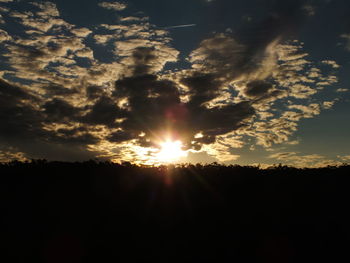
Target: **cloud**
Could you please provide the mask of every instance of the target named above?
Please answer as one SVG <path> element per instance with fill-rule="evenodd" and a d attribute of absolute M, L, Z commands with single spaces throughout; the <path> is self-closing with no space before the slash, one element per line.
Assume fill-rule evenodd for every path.
<path fill-rule="evenodd" d="M 1 119 L 0 138 L 0 144 L 15 147 L 19 150 L 25 152 L 36 152 L 35 145 L 45 145 L 49 149 L 41 148 L 42 156 L 52 147 L 58 147 L 64 150 L 63 145 L 69 148 L 73 144 L 78 148 L 89 143 L 95 143 L 98 141 L 88 132 L 84 132 L 80 134 L 57 134 L 54 130 L 50 130 L 46 124 L 54 125 L 56 121 L 63 122 L 61 121 L 71 122 L 72 118 L 80 111 L 66 102 L 58 99 L 51 100 L 43 104 L 40 98 L 32 94 L 27 90 L 18 86 L 13 85 L 0 79 L 0 115 Z M 82 156 L 86 150 L 76 148 L 76 152 L 82 152 Z"/>
<path fill-rule="evenodd" d="M 281 152 L 283 153 L 278 153 L 272 154 L 268 157 L 271 158 L 279 160 L 283 160 L 291 158 L 289 157 L 293 157 L 298 153 L 294 152 Z"/>
<path fill-rule="evenodd" d="M 336 92 L 341 93 L 341 92 L 345 92 L 350 91 L 348 90 L 350 89 L 340 88 L 336 90 Z"/>
<path fill-rule="evenodd" d="M 104 45 L 111 40 L 114 39 L 115 36 L 113 35 L 94 35 L 94 40 L 95 38 L 96 43 Z"/>
<path fill-rule="evenodd" d="M 297 130 L 297 122 L 303 118 L 310 118 L 321 113 L 319 104 L 301 105 L 290 105 L 288 109 L 297 109 L 297 113 L 290 111 L 286 108 L 282 116 L 276 116 L 276 113 L 270 112 L 272 106 L 275 101 L 283 99 L 308 99 L 319 92 L 317 86 L 326 86 L 331 85 L 337 81 L 332 75 L 323 75 L 321 71 L 311 64 L 306 58 L 308 54 L 301 52 L 302 47 L 296 40 L 281 44 L 281 39 L 270 39 L 271 43 L 259 42 L 263 46 L 258 47 L 256 42 L 243 44 L 229 36 L 221 34 L 202 42 L 199 48 L 191 54 L 190 60 L 193 64 L 194 70 L 199 70 L 207 73 L 198 86 L 198 97 L 190 93 L 198 104 L 213 107 L 225 104 L 250 101 L 256 113 L 250 127 L 249 122 L 238 129 L 237 133 L 255 138 L 257 144 L 268 148 L 273 144 L 287 142 L 292 134 Z M 254 45 L 254 52 L 251 51 L 250 45 Z M 225 92 L 225 97 L 220 95 Z M 233 95 L 238 91 L 238 96 Z M 256 116 L 260 116 L 260 121 Z"/>
<path fill-rule="evenodd" d="M 242 32 L 215 33 L 202 40 L 186 59 L 191 67 L 180 70 L 166 70 L 171 63 L 183 64 L 179 51 L 171 45 L 171 39 L 167 31 L 152 25 L 147 17 L 135 16 L 120 18 L 116 24 L 101 24 L 90 28 L 76 26 L 61 19 L 59 10 L 54 3 L 26 3 L 29 11 L 9 11 L 7 23 L 14 23 L 24 30 L 15 37 L 13 32 L 0 31 L 0 40 L 4 45 L 4 51 L 1 56 L 8 66 L 1 74 L 0 107 L 0 146 L 7 149 L 14 147 L 13 154 L 20 153 L 29 158 L 35 157 L 77 159 L 98 157 L 103 159 L 137 161 L 151 164 L 155 163 L 160 141 L 170 138 L 179 139 L 192 157 L 200 155 L 209 160 L 232 162 L 241 157 L 235 152 L 240 148 L 256 146 L 270 147 L 275 144 L 288 143 L 298 128 L 298 122 L 304 118 L 311 118 L 332 107 L 335 101 L 323 101 L 314 96 L 337 81 L 335 74 L 338 63 L 328 60 L 322 63 L 331 66 L 319 68 L 311 62 L 298 41 L 288 39 L 288 32 L 294 31 L 301 11 L 300 5 L 288 1 L 287 9 L 278 4 L 266 19 L 252 23 Z M 125 9 L 127 5 L 116 2 L 103 2 L 99 6 L 118 11 Z M 96 44 L 104 45 L 103 49 L 96 49 Z M 100 52 L 105 52 L 104 59 L 100 59 Z M 316 156 L 308 156 L 310 160 L 317 160 Z M 296 158 L 296 153 L 289 158 Z"/>
<path fill-rule="evenodd" d="M 122 22 L 137 22 L 148 21 L 149 19 L 149 17 L 141 17 L 133 16 L 130 16 L 126 17 L 121 17 L 120 20 Z"/>
<path fill-rule="evenodd" d="M 337 69 L 341 67 L 335 62 L 337 61 L 331 60 L 323 60 L 322 63 L 328 65 L 330 65 L 332 68 Z"/>
<path fill-rule="evenodd" d="M 317 168 L 331 166 L 337 166 L 343 164 L 337 160 L 329 159 L 325 156 L 317 154 L 300 155 L 302 154 L 295 152 L 282 152 L 280 153 L 273 154 L 269 156 L 270 159 L 274 159 L 277 161 L 283 162 L 283 164 L 296 167 L 302 168 L 306 167 L 311 168 Z"/>
<path fill-rule="evenodd" d="M 37 14 L 38 15 L 42 17 L 50 18 L 52 17 L 56 17 L 60 16 L 60 14 L 55 4 L 51 2 L 32 2 L 31 4 L 41 9 Z"/>
<path fill-rule="evenodd" d="M 94 55 L 93 50 L 87 47 L 80 49 L 75 52 L 74 55 L 78 57 L 82 57 L 89 58 L 91 60 L 95 59 L 94 58 Z"/>
<path fill-rule="evenodd" d="M 60 14 L 55 4 L 51 2 L 31 2 L 27 3 L 35 7 L 32 11 L 23 12 L 13 11 L 8 14 L 11 17 L 20 20 L 21 24 L 27 27 L 34 29 L 38 32 L 42 32 L 42 33 L 46 32 L 63 27 L 70 26 L 65 21 L 59 18 Z"/>
<path fill-rule="evenodd" d="M 334 105 L 336 101 L 324 101 L 322 105 L 324 109 L 331 109 Z"/>
<path fill-rule="evenodd" d="M 350 155 L 345 155 L 343 156 L 337 156 L 339 159 L 345 162 L 349 163 L 350 161 Z"/>
<path fill-rule="evenodd" d="M 295 109 L 303 113 L 303 118 L 311 118 L 315 115 L 319 115 L 320 113 L 320 107 L 318 104 L 312 103 L 314 104 L 306 105 L 289 105 L 288 108 L 291 109 Z M 326 103 L 327 105 L 329 104 L 327 103 Z"/>
<path fill-rule="evenodd" d="M 106 9 L 118 11 L 121 11 L 127 8 L 127 5 L 123 3 L 117 2 L 102 2 L 98 4 L 100 5 L 98 6 L 102 7 Z"/>
<path fill-rule="evenodd" d="M 34 106 L 30 102 L 39 100 L 34 96 L 30 94 L 23 89 L 19 87 L 14 86 L 0 79 L 0 102 L 1 112 L 0 110 L 1 120 L 2 124 L 0 130 L 0 136 L 4 139 L 14 138 L 15 139 L 18 137 L 25 137 L 29 138 L 33 136 L 37 132 L 41 132 L 41 114 L 37 112 Z"/>
<path fill-rule="evenodd" d="M 44 111 L 45 114 L 49 117 L 50 117 L 50 121 L 55 122 L 60 122 L 69 121 L 75 117 L 78 113 L 78 109 L 71 105 L 67 102 L 61 99 L 55 98 L 54 99 L 47 101 L 42 107 Z"/>
<path fill-rule="evenodd" d="M 90 29 L 86 28 L 74 28 L 70 31 L 78 37 L 84 37 L 82 38 L 86 37 L 92 33 L 92 31 Z"/>
<path fill-rule="evenodd" d="M 346 41 L 345 48 L 347 51 L 350 51 L 350 34 L 345 33 L 345 34 L 340 35 L 340 37 L 344 39 Z"/>
<path fill-rule="evenodd" d="M 164 67 L 166 63 L 172 62 L 176 62 L 179 52 L 174 49 L 157 42 L 150 41 L 134 40 L 126 40 L 128 41 L 120 42 L 116 42 L 116 52 L 119 56 L 124 58 L 121 61 L 121 63 L 127 66 L 125 70 L 125 74 L 130 75 L 141 75 L 155 73 L 161 71 Z"/>
<path fill-rule="evenodd" d="M 272 84 L 267 82 L 256 80 L 252 81 L 247 84 L 245 90 L 244 88 L 244 93 L 247 97 L 251 97 L 253 98 L 257 97 L 261 97 L 268 93 L 272 88 Z"/>
<path fill-rule="evenodd" d="M 11 35 L 10 37 L 7 32 L 1 29 L 0 30 L 0 42 L 8 41 L 12 39 Z"/>
<path fill-rule="evenodd" d="M 28 159 L 24 156 L 26 155 L 22 152 L 17 151 L 16 149 L 10 147 L 2 150 L 0 150 L 0 161 L 1 163 L 8 162 L 15 160 L 21 161 L 25 161 Z"/>
<path fill-rule="evenodd" d="M 105 125 L 109 127 L 113 127 L 116 125 L 115 121 L 117 118 L 121 118 L 124 116 L 123 111 L 123 110 L 118 107 L 113 99 L 107 97 L 101 96 L 94 104 L 91 108 L 89 112 L 81 118 L 81 121 L 86 123 L 93 124 L 100 124 Z"/>

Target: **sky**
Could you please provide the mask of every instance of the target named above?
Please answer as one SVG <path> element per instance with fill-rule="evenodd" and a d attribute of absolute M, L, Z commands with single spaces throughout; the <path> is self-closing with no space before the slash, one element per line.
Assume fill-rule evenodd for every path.
<path fill-rule="evenodd" d="M 59 0 L 48 2 L 16 0 L 0 0 L 0 161 L 39 159 L 66 161 L 100 160 L 127 161 L 138 164 L 153 165 L 172 162 L 213 163 L 267 166 L 278 163 L 300 167 L 319 167 L 350 162 L 349 82 L 348 73 L 350 69 L 350 3 L 345 0 L 236 0 L 143 0 L 115 1 L 79 0 L 69 1 Z"/>

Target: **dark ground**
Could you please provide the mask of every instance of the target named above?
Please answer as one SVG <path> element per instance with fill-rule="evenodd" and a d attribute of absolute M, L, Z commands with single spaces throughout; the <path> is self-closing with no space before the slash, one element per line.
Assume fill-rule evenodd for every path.
<path fill-rule="evenodd" d="M 89 162 L 81 163 L 65 163 L 37 161 L 31 163 L 13 163 L 0 165 L 0 201 L 2 250 L 0 262 L 68 263 L 73 262 L 175 262 L 316 262 L 350 262 L 350 218 L 348 214 L 350 197 L 350 166 L 332 167 L 321 169 L 296 169 L 284 167 L 262 170 L 255 167 L 225 167 L 217 165 L 201 166 L 146 168 L 118 164 Z"/>

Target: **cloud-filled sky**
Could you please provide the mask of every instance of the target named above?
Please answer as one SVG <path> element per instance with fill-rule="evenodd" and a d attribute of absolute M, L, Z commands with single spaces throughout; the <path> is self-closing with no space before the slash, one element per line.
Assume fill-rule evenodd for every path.
<path fill-rule="evenodd" d="M 302 0 L 298 1 L 256 0 L 235 1 L 225 0 L 173 0 L 86 1 L 82 0 L 68 1 L 58 0 L 49 2 L 16 0 L 0 0 L 0 161 L 37 158 L 73 161 L 92 159 L 135 162 L 145 164 L 159 164 L 162 143 L 168 140 L 181 143 L 183 154 L 178 162 L 218 162 L 228 164 L 259 164 L 266 165 L 277 163 L 299 166 L 320 166 L 341 164 L 350 160 L 349 84 L 348 73 L 350 69 L 350 21 L 348 14 L 350 3 L 340 0 Z"/>

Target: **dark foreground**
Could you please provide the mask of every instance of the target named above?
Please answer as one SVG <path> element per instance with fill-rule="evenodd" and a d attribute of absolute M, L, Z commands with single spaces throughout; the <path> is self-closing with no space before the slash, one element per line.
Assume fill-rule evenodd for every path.
<path fill-rule="evenodd" d="M 254 167 L 191 166 L 179 168 L 145 168 L 107 163 L 47 163 L 38 161 L 30 164 L 13 163 L 9 165 L 0 165 L 0 189 L 1 237 L 2 245 L 1 262 L 63 262 L 163 262 L 280 262 L 350 262 L 350 224 L 348 212 L 350 203 L 350 166 L 300 170 L 282 167 L 262 171 Z"/>

